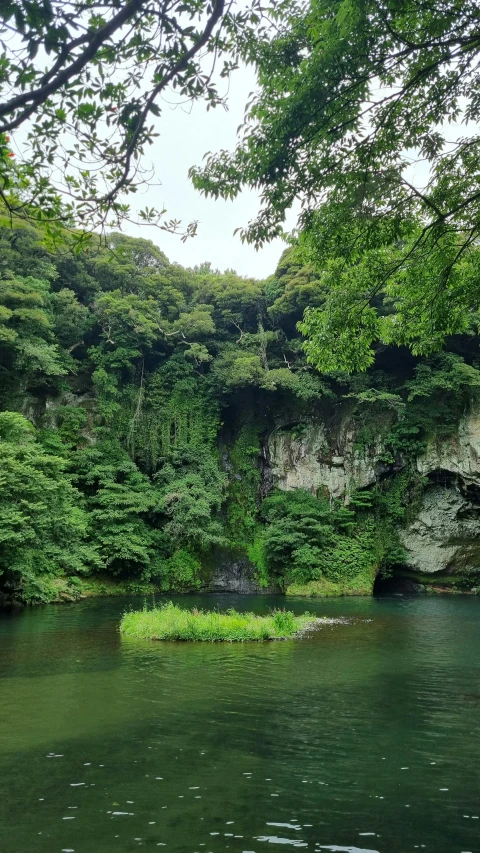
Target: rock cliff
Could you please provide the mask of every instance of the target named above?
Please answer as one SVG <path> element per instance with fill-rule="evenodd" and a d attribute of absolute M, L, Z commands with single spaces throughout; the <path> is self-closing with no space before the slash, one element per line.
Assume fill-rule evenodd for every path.
<path fill-rule="evenodd" d="M 358 443 L 358 425 L 353 418 L 346 418 L 334 429 L 325 422 L 320 421 L 274 429 L 266 439 L 266 454 L 273 485 L 282 490 L 304 489 L 313 493 L 326 492 L 332 500 L 342 499 L 348 505 L 352 493 L 372 486 L 388 477 L 394 476 L 408 466 L 422 476 L 422 492 L 399 535 L 405 553 L 402 569 L 419 577 L 428 575 L 433 581 L 436 577 L 455 584 L 455 577 L 466 577 L 480 568 L 480 409 L 478 405 L 461 418 L 455 432 L 445 440 L 431 439 L 425 451 L 412 460 L 399 458 L 392 464 L 386 466 L 381 435 L 366 447 Z"/>
<path fill-rule="evenodd" d="M 337 432 L 329 432 L 323 423 L 314 423 L 288 429 L 278 429 L 271 433 L 267 441 L 268 454 L 274 486 L 283 490 L 303 489 L 314 493 L 319 489 L 325 489 L 332 498 L 347 498 L 354 488 L 364 488 L 376 482 L 382 446 L 378 443 L 366 449 L 356 448 L 356 431 L 351 421 L 345 421 Z"/>

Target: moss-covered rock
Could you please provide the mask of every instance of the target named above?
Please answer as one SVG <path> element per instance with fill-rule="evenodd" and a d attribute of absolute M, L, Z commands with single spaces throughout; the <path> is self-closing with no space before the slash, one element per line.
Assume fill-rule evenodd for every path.
<path fill-rule="evenodd" d="M 311 597 L 361 596 L 368 596 L 372 594 L 375 577 L 375 573 L 372 572 L 369 578 L 365 574 L 361 574 L 347 582 L 333 582 L 324 578 L 307 582 L 303 584 L 299 583 L 295 583 L 288 586 L 286 590 L 286 596 Z"/>

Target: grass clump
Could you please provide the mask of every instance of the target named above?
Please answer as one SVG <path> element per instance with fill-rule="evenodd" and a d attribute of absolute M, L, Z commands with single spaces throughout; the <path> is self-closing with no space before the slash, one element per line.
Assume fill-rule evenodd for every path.
<path fill-rule="evenodd" d="M 307 613 L 297 616 L 287 611 L 276 611 L 263 617 L 252 613 L 240 613 L 231 608 L 225 613 L 193 609 L 188 611 L 170 602 L 151 610 L 133 611 L 124 613 L 119 629 L 124 635 L 141 639 L 198 641 L 214 642 L 218 641 L 237 642 L 284 639 L 297 636 L 318 621 L 316 617 Z"/>

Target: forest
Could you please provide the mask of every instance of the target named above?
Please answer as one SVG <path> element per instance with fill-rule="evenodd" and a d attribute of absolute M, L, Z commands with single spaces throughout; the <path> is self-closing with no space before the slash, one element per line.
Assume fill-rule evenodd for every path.
<path fill-rule="evenodd" d="M 299 590 L 311 581 L 327 580 L 331 590 L 369 592 L 376 574 L 403 560 L 396 531 L 423 488 L 413 460 L 432 435 L 449 435 L 480 386 L 475 316 L 470 331 L 453 338 L 440 354 L 416 358 L 404 347 L 384 348 L 366 373 L 320 372 L 308 362 L 297 326 L 307 305 L 321 307 L 330 292 L 313 267 L 301 263 L 295 244 L 286 250 L 274 275 L 263 282 L 212 269 L 208 263 L 190 270 L 171 263 L 153 242 L 112 233 L 103 244 L 78 253 L 68 232 L 55 251 L 46 250 L 42 232 L 24 224 L 12 227 L 4 221 L 0 234 L 1 276 L 0 551 L 1 587 L 5 599 L 29 602 L 74 598 L 89 591 L 111 590 L 113 582 L 131 590 L 188 591 L 207 588 L 215 561 L 242 558 L 251 564 L 258 587 Z M 332 501 L 326 492 L 272 490 L 266 477 L 265 434 L 292 421 L 298 430 L 326 408 L 346 407 L 358 426 L 357 443 L 371 444 L 376 434 L 383 434 L 385 470 L 391 474 L 372 488 L 352 491 L 347 500 Z"/>
<path fill-rule="evenodd" d="M 358 853 L 462 853 L 479 851 L 480 666 L 480 2 L 471 0 L 0 0 L 0 853 L 129 853 L 140 848 L 171 853 L 259 853 L 274 849 Z"/>
<path fill-rule="evenodd" d="M 1 24 L 8 37 L 0 63 L 0 307 L 0 589 L 5 602 L 48 602 L 114 588 L 187 592 L 210 587 L 215 565 L 244 562 L 258 590 L 370 593 L 376 575 L 387 575 L 406 558 L 398 529 L 413 518 L 426 485 L 416 460 L 432 443 L 451 438 L 476 399 L 480 385 L 478 330 L 480 202 L 478 64 L 480 41 L 476 4 L 460 2 L 317 0 L 305 5 L 288 0 L 238 7 L 222 3 L 88 3 L 5 2 Z M 259 247 L 280 234 L 287 245 L 276 270 L 265 281 L 238 276 L 234 270 L 217 271 L 207 262 L 191 269 L 169 261 L 161 249 L 163 231 L 193 240 L 198 224 L 159 208 L 134 209 L 135 193 L 153 181 L 144 157 L 165 117 L 162 99 L 167 91 L 184 102 L 203 101 L 210 108 L 226 106 L 221 86 L 242 64 L 255 67 L 257 81 L 234 151 L 215 152 L 189 171 L 195 188 L 207 197 L 235 199 L 245 186 L 261 193 L 258 216 L 240 229 L 240 238 Z M 269 454 L 269 438 L 286 430 L 293 439 L 319 420 L 341 421 L 349 416 L 358 459 L 380 443 L 375 483 L 351 485 L 341 497 L 324 488 L 277 488 Z M 158 241 L 126 235 L 132 216 L 157 228 Z M 284 232 L 285 215 L 296 199 L 302 201 L 297 229 L 289 235 Z M 411 175 L 416 162 L 426 170 L 423 180 Z"/>

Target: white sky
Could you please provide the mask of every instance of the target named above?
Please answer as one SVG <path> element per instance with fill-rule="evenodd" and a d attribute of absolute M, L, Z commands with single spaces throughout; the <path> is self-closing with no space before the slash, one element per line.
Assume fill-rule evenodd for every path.
<path fill-rule="evenodd" d="M 219 107 L 209 112 L 201 101 L 184 107 L 162 103 L 162 117 L 158 120 L 156 129 L 161 135 L 146 153 L 143 165 L 147 167 L 153 164 L 158 182 L 129 199 L 132 211 L 148 206 L 167 210 L 165 219 L 178 218 L 185 224 L 193 220 L 199 220 L 197 236 L 182 243 L 180 236 L 171 235 L 151 226 L 140 224 L 125 223 L 123 229 L 128 235 L 146 237 L 159 245 L 171 261 L 176 261 L 187 267 L 207 261 L 220 270 L 232 268 L 241 275 L 262 279 L 272 274 L 285 247 L 284 242 L 277 238 L 257 252 L 253 247 L 242 243 L 238 234 L 234 236 L 234 228 L 243 227 L 257 214 L 260 204 L 257 192 L 247 191 L 233 201 L 207 199 L 194 189 L 188 177 L 188 168 L 193 165 L 201 165 L 204 154 L 222 149 L 233 150 L 237 140 L 237 128 L 243 122 L 245 105 L 256 85 L 253 69 L 242 67 L 232 75 L 228 96 L 228 112 Z M 419 187 L 425 187 L 429 174 L 426 162 L 416 162 L 416 152 L 411 152 L 412 164 L 406 171 L 406 178 Z M 287 232 L 296 226 L 295 210 L 289 214 L 285 225 Z M 453 137 L 464 134 L 467 128 L 459 124 L 452 127 Z"/>
<path fill-rule="evenodd" d="M 232 75 L 228 97 L 229 111 L 218 108 L 207 112 L 204 103 L 197 102 L 192 108 L 172 107 L 162 103 L 162 115 L 157 128 L 161 135 L 146 153 L 144 165 L 154 164 L 157 178 L 162 184 L 149 187 L 142 195 L 138 193 L 130 199 L 132 210 L 146 207 L 167 208 L 166 219 L 177 218 L 186 224 L 195 219 L 199 221 L 197 236 L 182 243 L 180 237 L 163 232 L 152 226 L 126 223 L 122 230 L 132 236 L 140 236 L 151 240 L 161 247 L 171 261 L 176 261 L 187 267 L 207 261 L 220 270 L 233 267 L 240 275 L 263 279 L 273 273 L 285 245 L 281 240 L 277 239 L 257 252 L 253 247 L 242 243 L 239 235 L 233 236 L 235 228 L 245 226 L 255 215 L 260 206 L 257 194 L 251 191 L 245 192 L 234 201 L 206 199 L 194 189 L 188 177 L 189 166 L 201 164 L 203 156 L 207 151 L 215 152 L 223 148 L 231 150 L 235 147 L 237 127 L 243 122 L 244 110 L 249 94 L 255 87 L 255 78 L 252 69 L 242 68 Z M 289 229 L 295 227 L 295 216 L 286 224 Z"/>

